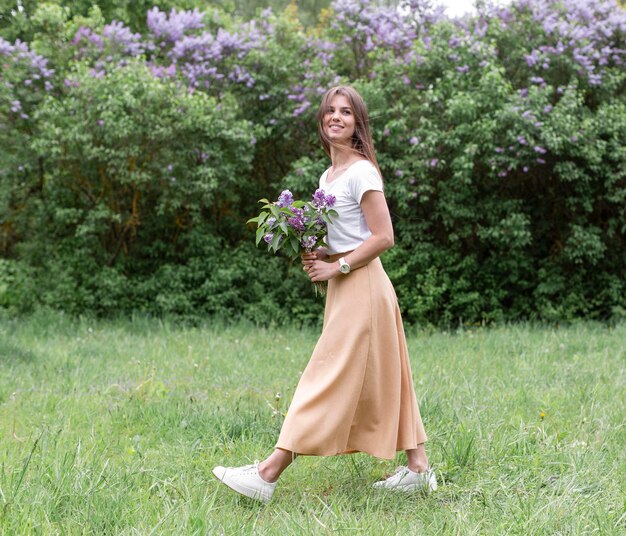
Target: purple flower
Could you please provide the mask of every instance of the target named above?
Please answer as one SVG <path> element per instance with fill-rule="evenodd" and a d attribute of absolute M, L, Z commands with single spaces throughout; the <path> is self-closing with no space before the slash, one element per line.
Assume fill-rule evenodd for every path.
<path fill-rule="evenodd" d="M 430 166 L 432 167 L 436 167 L 439 161 L 438 159 L 434 158 L 430 160 Z"/>
<path fill-rule="evenodd" d="M 504 149 L 500 147 L 496 147 L 495 150 L 496 153 L 503 153 L 504 151 Z"/>
<path fill-rule="evenodd" d="M 469 71 L 469 66 L 466 64 L 462 66 L 457 66 L 456 69 L 459 73 L 465 73 Z"/>
<path fill-rule="evenodd" d="M 336 197 L 334 195 L 330 194 L 326 196 L 326 203 L 327 207 L 333 207 L 336 201 Z"/>
<path fill-rule="evenodd" d="M 21 106 L 21 102 L 18 100 L 14 100 L 12 101 L 11 102 L 11 111 L 16 113 L 20 111 L 22 109 Z"/>
<path fill-rule="evenodd" d="M 266 233 L 263 238 L 266 243 L 270 244 L 272 241 L 274 236 L 273 233 Z"/>
<path fill-rule="evenodd" d="M 416 137 L 414 136 L 410 138 L 409 143 L 412 145 L 417 145 L 419 143 L 419 139 Z"/>
<path fill-rule="evenodd" d="M 276 218 L 272 217 L 268 217 L 270 218 L 267 218 L 266 222 L 265 222 L 267 226 L 271 228 L 276 222 Z"/>
<path fill-rule="evenodd" d="M 302 247 L 308 250 L 312 249 L 316 244 L 317 240 L 315 236 L 306 236 L 308 237 L 303 237 L 300 242 Z"/>
<path fill-rule="evenodd" d="M 275 203 L 280 207 L 287 207 L 293 203 L 293 197 L 292 193 L 288 190 L 284 190 L 280 195 L 277 202 Z"/>
<path fill-rule="evenodd" d="M 302 220 L 304 217 L 304 210 L 296 207 L 289 207 L 291 211 L 294 215 L 297 218 Z"/>
<path fill-rule="evenodd" d="M 522 145 L 527 145 L 527 141 L 526 141 L 525 137 L 520 135 L 520 136 L 517 137 L 517 141 Z"/>
<path fill-rule="evenodd" d="M 287 219 L 288 224 L 294 229 L 297 231 L 301 232 L 305 230 L 304 222 L 300 218 L 296 217 L 292 217 Z"/>
<path fill-rule="evenodd" d="M 323 208 L 326 204 L 326 198 L 325 193 L 323 189 L 317 189 L 313 195 L 313 206 L 317 208 Z"/>
<path fill-rule="evenodd" d="M 546 162 L 545 160 L 541 158 L 537 158 L 536 161 L 537 163 L 541 164 L 545 164 Z"/>
<path fill-rule="evenodd" d="M 535 146 L 534 149 L 534 151 L 540 154 L 544 154 L 548 151 L 544 148 L 539 146 Z"/>

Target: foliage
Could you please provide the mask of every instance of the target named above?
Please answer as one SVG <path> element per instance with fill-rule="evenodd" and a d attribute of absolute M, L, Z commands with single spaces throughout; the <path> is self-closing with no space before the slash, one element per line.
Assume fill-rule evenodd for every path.
<path fill-rule="evenodd" d="M 254 228 L 245 226 L 258 199 L 290 188 L 298 197 L 311 195 L 327 162 L 316 139 L 314 112 L 321 93 L 337 82 L 353 83 L 366 97 L 396 234 L 396 247 L 384 257 L 408 320 L 435 323 L 531 318 L 620 317 L 626 309 L 626 77 L 624 67 L 626 14 L 613 0 L 519 1 L 505 7 L 479 3 L 479 15 L 449 20 L 431 1 L 403 1 L 402 10 L 369 0 L 337 0 L 321 12 L 319 26 L 304 29 L 293 6 L 282 13 L 265 10 L 247 22 L 218 8 L 203 13 L 201 4 L 190 1 L 175 8 L 165 1 L 149 8 L 143 3 L 109 3 L 104 7 L 62 2 L 23 3 L 25 12 L 1 21 L 0 56 L 0 305 L 26 311 L 41 304 L 70 311 L 175 313 L 196 319 L 208 314 L 242 315 L 259 320 L 267 308 L 284 311 L 283 318 L 309 321 L 320 310 L 297 269 L 288 281 L 275 275 L 292 273 L 288 258 L 262 259 L 253 253 Z"/>

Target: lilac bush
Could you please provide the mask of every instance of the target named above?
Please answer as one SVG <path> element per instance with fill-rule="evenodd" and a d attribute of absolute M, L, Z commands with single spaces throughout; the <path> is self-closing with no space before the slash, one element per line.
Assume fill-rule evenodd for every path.
<path fill-rule="evenodd" d="M 135 288 L 198 267 L 195 277 L 180 275 L 181 298 L 173 310 L 199 311 L 216 301 L 197 282 L 216 277 L 196 254 L 235 251 L 250 264 L 255 253 L 245 250 L 248 238 L 244 224 L 255 201 L 271 192 L 280 197 L 276 210 L 289 212 L 283 224 L 300 235 L 299 247 L 313 239 L 306 235 L 307 225 L 325 222 L 314 211 L 327 210 L 331 201 L 317 192 L 305 212 L 284 189 L 297 195 L 313 191 L 328 162 L 318 143 L 314 119 L 320 96 L 335 83 L 351 83 L 366 97 L 386 191 L 394 219 L 397 246 L 386 259 L 408 320 L 444 323 L 463 319 L 606 317 L 623 315 L 626 15 L 615 0 L 516 0 L 508 4 L 481 2 L 476 13 L 448 19 L 436 0 L 402 0 L 395 9 L 375 0 L 336 0 L 320 15 L 319 26 L 303 28 L 291 8 L 283 13 L 266 10 L 245 22 L 218 9 L 149 9 L 141 29 L 101 17 L 57 18 L 54 34 L 42 30 L 30 44 L 0 39 L 1 254 L 12 259 L 17 253 L 44 250 L 38 246 L 45 225 L 55 229 L 50 244 L 76 239 L 91 257 L 115 271 L 117 284 Z M 285 245 L 284 230 L 268 215 L 260 242 Z M 25 261 L 43 272 L 48 261 L 29 253 Z M 47 222 L 42 214 L 57 213 L 55 224 L 42 223 L 39 233 L 32 233 L 35 221 Z M 282 294 L 266 299 L 284 304 Z M 143 117 L 141 110 L 153 110 L 155 117 Z M 169 271 L 157 267 L 167 257 Z M 207 246 L 206 235 L 221 245 Z M 134 206 L 143 210 L 135 221 Z"/>

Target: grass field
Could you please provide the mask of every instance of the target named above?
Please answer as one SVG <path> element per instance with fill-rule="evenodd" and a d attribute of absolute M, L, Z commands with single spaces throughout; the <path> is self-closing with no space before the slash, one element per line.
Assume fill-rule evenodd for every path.
<path fill-rule="evenodd" d="M 292 392 L 319 335 L 316 329 L 261 329 L 246 325 L 182 328 L 166 322 L 142 320 L 103 322 L 43 314 L 17 320 L 3 317 L 0 323 L 0 534 L 373 534 L 626 534 L 626 436 L 625 417 L 626 325 L 579 324 L 558 328 L 525 325 L 445 331 L 411 330 L 407 333 L 417 395 L 429 437 L 427 448 L 441 487 L 431 496 L 382 494 L 371 489 L 371 484 L 403 462 L 401 453 L 396 461 L 381 461 L 363 454 L 326 458 L 302 457 L 285 473 L 268 507 L 237 496 L 211 477 L 212 466 L 246 464 L 271 452 Z"/>

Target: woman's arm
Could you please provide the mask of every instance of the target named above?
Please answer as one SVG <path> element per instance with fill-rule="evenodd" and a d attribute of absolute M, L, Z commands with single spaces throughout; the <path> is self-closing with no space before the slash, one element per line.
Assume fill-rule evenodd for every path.
<path fill-rule="evenodd" d="M 344 257 L 346 262 L 354 269 L 364 266 L 394 245 L 394 237 L 391 219 L 386 201 L 383 192 L 371 190 L 364 193 L 360 204 L 367 224 L 372 234 L 357 248 Z M 313 254 L 303 255 L 303 265 L 312 281 L 322 281 L 330 279 L 340 273 L 338 261 L 330 263 L 315 259 Z"/>

